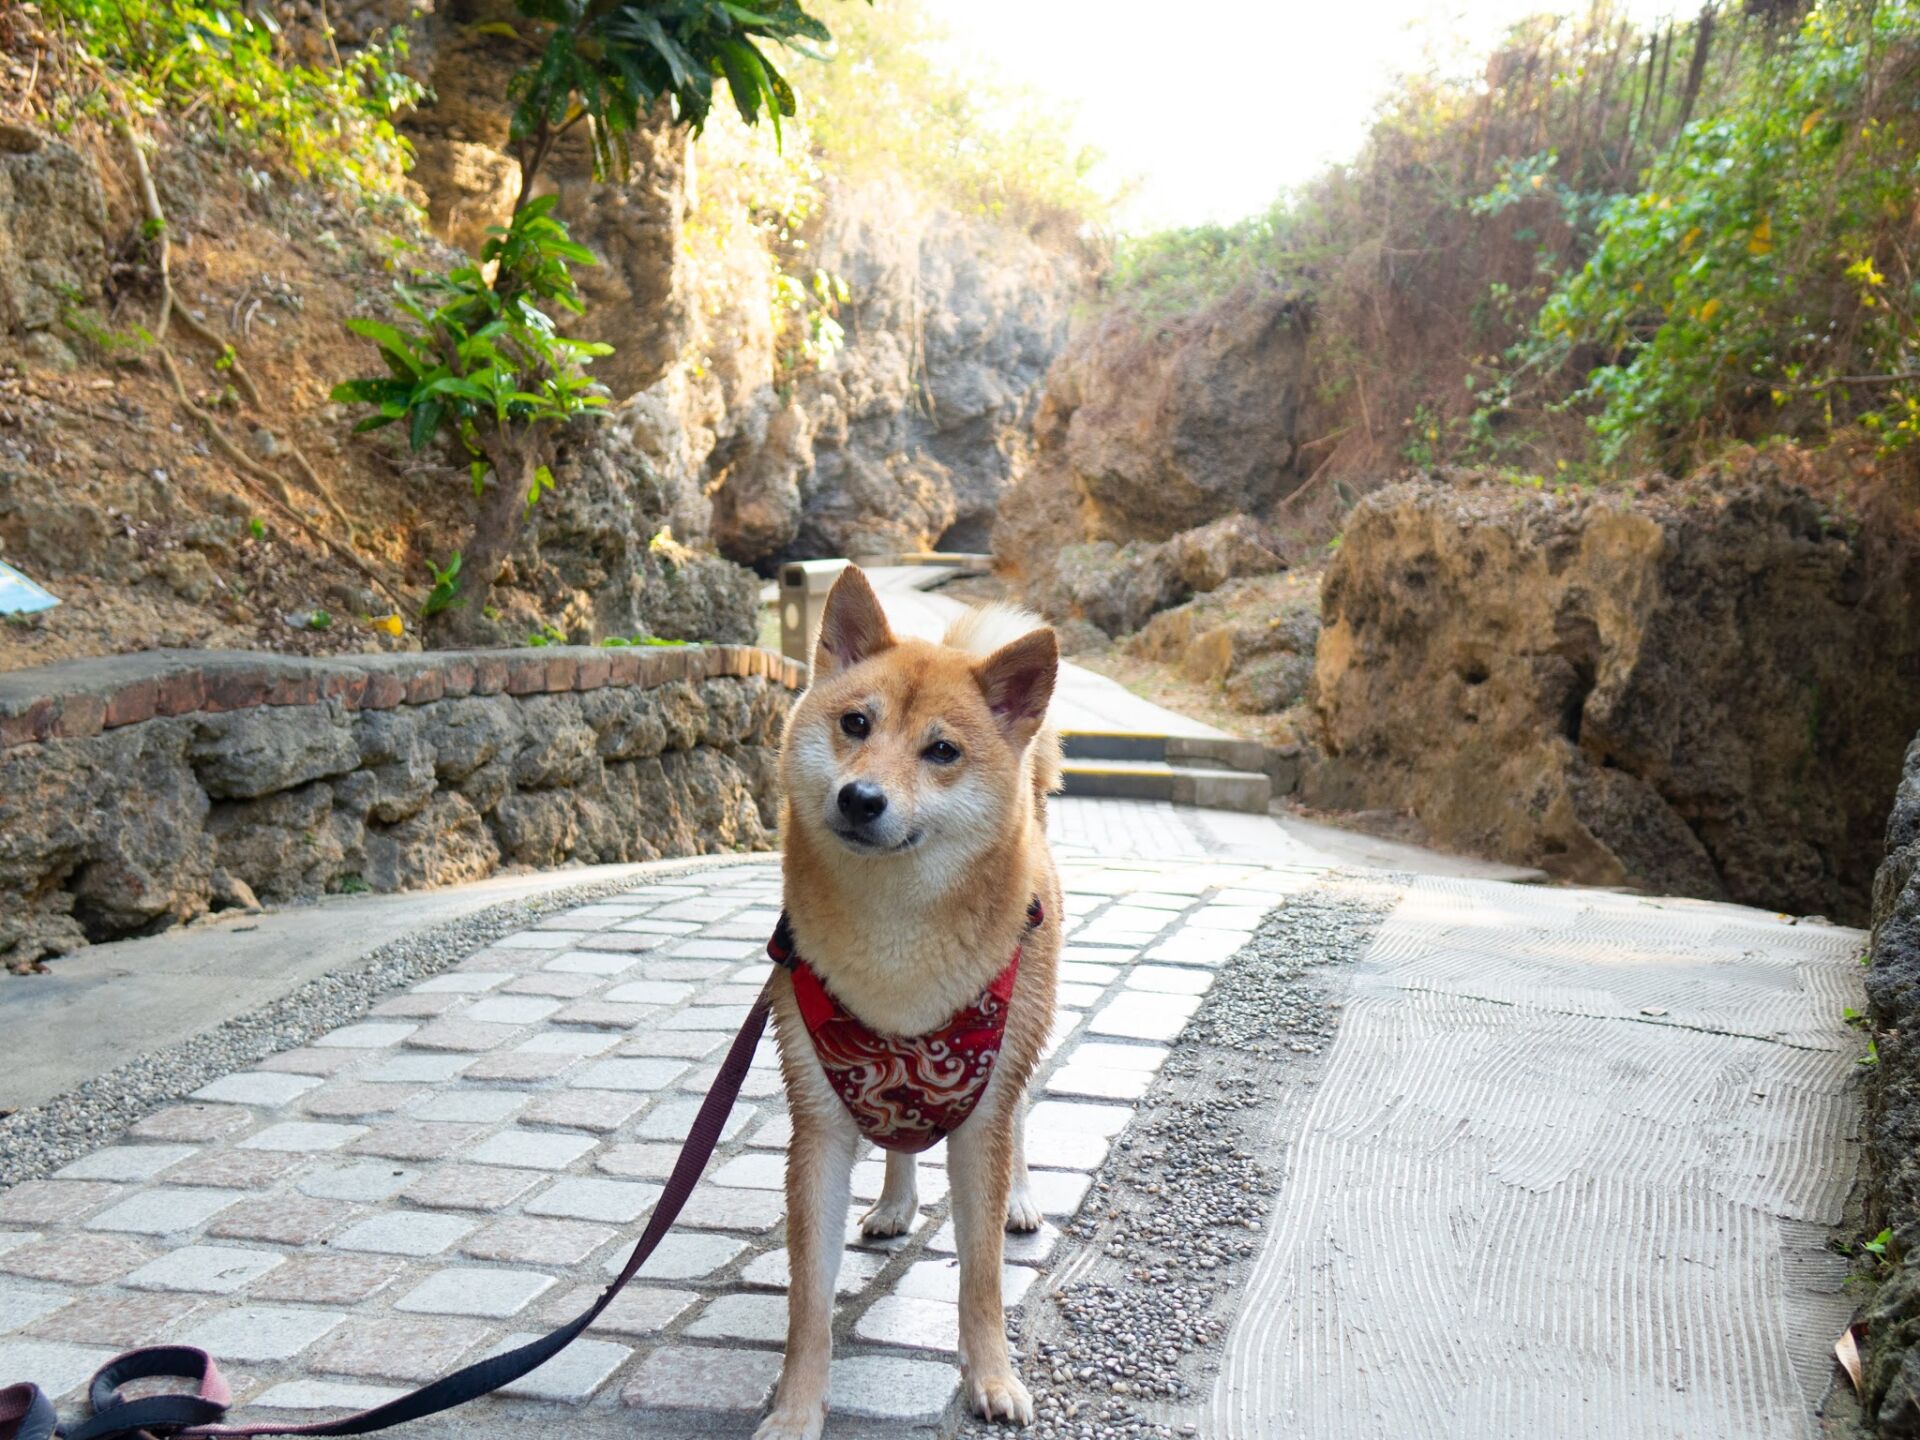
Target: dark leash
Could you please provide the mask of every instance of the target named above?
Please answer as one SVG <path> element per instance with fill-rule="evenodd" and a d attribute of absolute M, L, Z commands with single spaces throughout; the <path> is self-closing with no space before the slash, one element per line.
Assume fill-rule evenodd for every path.
<path fill-rule="evenodd" d="M 0 1388 L 0 1440 L 151 1440 L 155 1437 L 347 1436 L 367 1434 L 449 1410 L 508 1385 L 549 1361 L 591 1325 L 622 1291 L 672 1227 L 712 1155 L 765 1030 L 771 1003 L 771 981 L 753 1005 L 697 1114 L 661 1196 L 621 1272 L 586 1311 L 549 1334 L 510 1351 L 474 1363 L 399 1398 L 354 1414 L 307 1424 L 225 1424 L 232 1396 L 211 1355 L 189 1346 L 157 1346 L 131 1351 L 106 1364 L 93 1378 L 88 1389 L 89 1417 L 62 1427 L 50 1399 L 35 1384 L 23 1383 Z M 122 1398 L 121 1389 L 134 1381 L 159 1378 L 183 1380 L 197 1386 L 194 1392 Z"/>

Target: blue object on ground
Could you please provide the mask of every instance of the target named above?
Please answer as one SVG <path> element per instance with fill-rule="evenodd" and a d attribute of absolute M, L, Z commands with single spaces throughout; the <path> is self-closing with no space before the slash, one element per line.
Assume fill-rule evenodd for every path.
<path fill-rule="evenodd" d="M 50 609 L 60 604 L 60 599 L 5 562 L 0 562 L 0 614 L 30 613 Z"/>

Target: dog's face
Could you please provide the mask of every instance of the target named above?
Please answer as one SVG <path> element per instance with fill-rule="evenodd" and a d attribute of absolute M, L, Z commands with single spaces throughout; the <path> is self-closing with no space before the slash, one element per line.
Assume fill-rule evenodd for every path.
<path fill-rule="evenodd" d="M 849 567 L 828 597 L 815 664 L 815 681 L 789 719 L 782 766 L 792 820 L 842 852 L 871 859 L 962 859 L 980 852 L 1003 835 L 1024 787 L 1023 754 L 1044 718 L 1059 659 L 1053 632 L 1039 629 L 984 658 L 915 640 L 896 641 L 864 576 Z"/>

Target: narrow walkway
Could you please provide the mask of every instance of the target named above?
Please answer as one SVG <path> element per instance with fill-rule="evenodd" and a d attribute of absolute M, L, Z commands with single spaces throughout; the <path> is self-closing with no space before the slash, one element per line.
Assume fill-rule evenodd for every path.
<path fill-rule="evenodd" d="M 1854 1087 L 1860 1043 L 1840 1017 L 1859 1002 L 1860 933 L 1728 906 L 1430 878 L 1415 882 L 1372 946 L 1355 983 L 1322 1083 L 1274 1123 L 1290 1157 L 1269 1239 L 1246 1290 L 1202 1433 L 1244 1440 L 1509 1436 L 1798 1440 L 1818 1433 L 1814 1411 L 1834 1373 L 1830 1347 L 1852 1312 L 1845 1261 L 1826 1247 L 1858 1171 L 1860 1117 Z"/>

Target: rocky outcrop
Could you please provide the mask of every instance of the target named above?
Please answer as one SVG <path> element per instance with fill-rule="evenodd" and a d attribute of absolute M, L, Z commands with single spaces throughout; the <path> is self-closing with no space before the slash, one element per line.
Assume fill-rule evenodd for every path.
<path fill-rule="evenodd" d="M 1867 1070 L 1868 1146 L 1868 1232 L 1893 1231 L 1886 1261 L 1892 1268 L 1867 1309 L 1868 1345 L 1863 1402 L 1882 1435 L 1906 1437 L 1920 1435 L 1920 738 L 1908 750 L 1885 833 L 1884 859 L 1875 877 L 1871 915 L 1872 931 L 1865 987 L 1878 1062 Z"/>
<path fill-rule="evenodd" d="M 1723 484 L 1703 482 L 1670 499 L 1608 495 L 1558 497 L 1503 484 L 1397 486 L 1356 509 L 1325 582 L 1314 691 L 1315 720 L 1328 761 L 1307 778 L 1333 805 L 1411 811 L 1437 840 L 1588 883 L 1630 885 L 1849 919 L 1866 915 L 1882 823 L 1907 739 L 1920 723 L 1920 552 L 1882 525 L 1843 526 L 1824 505 L 1757 466 Z"/>
<path fill-rule="evenodd" d="M 303 661 L 230 653 L 163 652 L 20 671 L 0 677 L 0 963 L 16 967 L 96 941 L 153 931 L 194 918 L 225 897 L 255 895 L 267 903 L 362 887 L 385 891 L 470 881 L 504 867 L 639 860 L 769 846 L 775 822 L 775 745 L 801 669 L 763 650 L 707 647 L 457 653 Z"/>
<path fill-rule="evenodd" d="M 1248 517 L 1236 515 L 1177 535 L 1163 543 L 1093 541 L 1066 545 L 1027 572 L 1022 598 L 1056 625 L 1087 622 L 1112 637 L 1137 631 L 1152 616 L 1197 594 L 1213 591 L 1238 578 L 1270 574 L 1286 568 L 1262 526 Z"/>
<path fill-rule="evenodd" d="M 107 277 L 106 207 L 98 172 L 86 157 L 62 141 L 25 126 L 0 123 L 0 352 L 17 347 L 20 355 L 45 363 L 72 365 L 73 356 L 53 330 L 69 312 L 98 303 Z"/>
<path fill-rule="evenodd" d="M 1220 686 L 1229 704 L 1245 714 L 1279 714 L 1305 700 L 1311 687 L 1320 628 L 1316 593 L 1311 585 L 1289 585 L 1290 576 L 1277 579 L 1238 579 L 1186 603 L 1158 613 L 1125 644 L 1128 653 L 1174 667 L 1185 679 Z"/>
<path fill-rule="evenodd" d="M 1033 426 L 1036 451 L 1020 483 L 1003 500 L 992 534 L 993 553 L 1025 598 L 1056 621 L 1081 618 L 1114 635 L 1136 630 L 1151 614 L 1234 578 L 1280 568 L 1262 523 L 1300 482 L 1301 431 L 1309 394 L 1309 309 L 1294 296 L 1249 290 L 1204 311 L 1163 322 L 1128 308 L 1114 308 L 1075 332 L 1048 374 Z"/>

